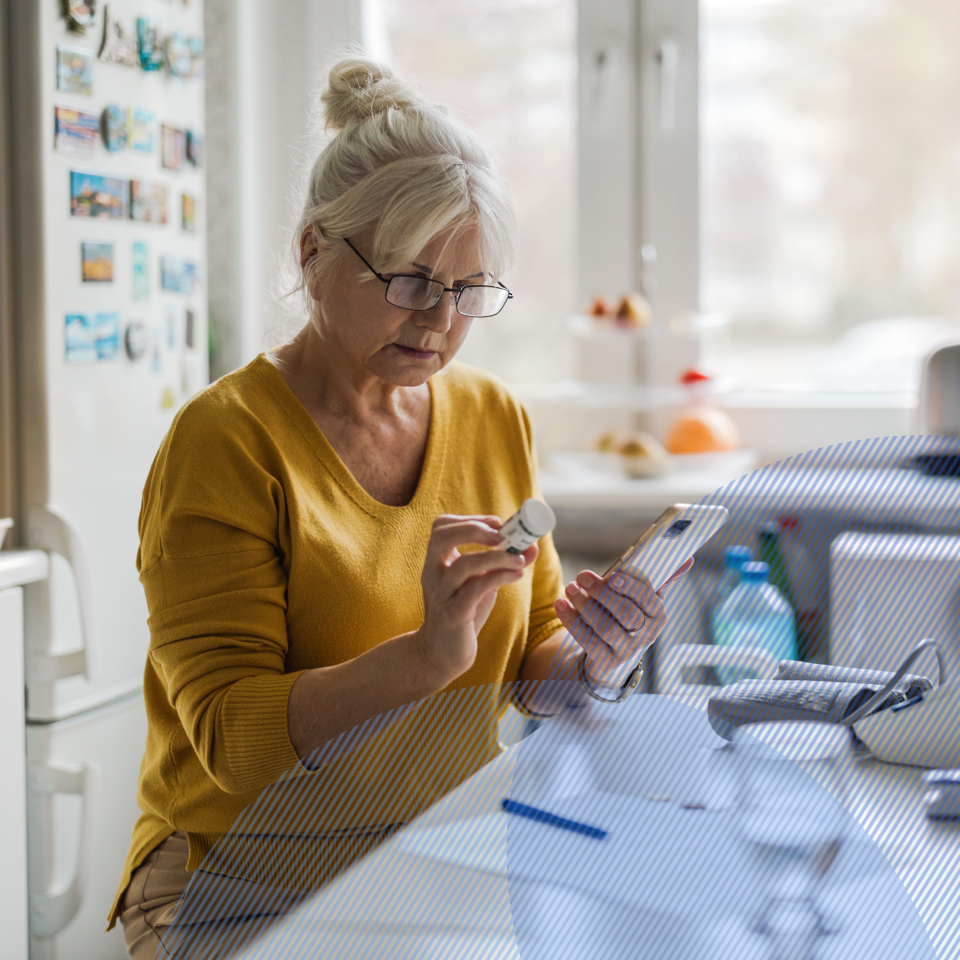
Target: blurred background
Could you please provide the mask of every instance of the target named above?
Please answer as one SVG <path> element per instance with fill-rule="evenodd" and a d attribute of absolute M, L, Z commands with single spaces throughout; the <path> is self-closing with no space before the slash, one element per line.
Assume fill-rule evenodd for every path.
<path fill-rule="evenodd" d="M 360 43 L 469 121 L 493 147 L 509 184 L 521 225 L 521 258 L 507 282 L 518 296 L 500 317 L 475 326 L 460 358 L 487 367 L 516 387 L 538 415 L 566 403 L 584 373 L 571 317 L 585 312 L 597 294 L 613 302 L 633 289 L 644 293 L 654 308 L 643 360 L 631 382 L 669 388 L 691 363 L 715 379 L 749 446 L 765 460 L 837 440 L 914 430 L 921 358 L 931 345 L 954 333 L 960 313 L 960 135 L 956 99 L 960 9 L 942 0 L 605 0 L 590 4 L 567 0 L 364 0 L 310 3 L 288 0 L 252 6 L 208 0 L 206 98 L 210 167 L 208 212 L 213 373 L 226 372 L 287 335 L 301 319 L 281 297 L 303 173 L 323 141 L 314 103 L 330 58 L 347 44 Z M 608 408 L 574 436 L 543 435 L 547 445 L 587 449 L 606 421 L 620 423 Z M 625 402 L 662 436 L 669 416 L 633 398 Z M 690 313 L 710 321 L 691 326 Z"/>
<path fill-rule="evenodd" d="M 955 319 L 960 311 L 960 134 L 956 96 L 960 8 L 942 0 L 701 0 L 688 38 L 678 23 L 679 69 L 698 70 L 694 137 L 686 144 L 698 165 L 699 183 L 675 185 L 699 193 L 697 249 L 685 252 L 700 265 L 697 287 L 684 292 L 687 307 L 724 313 L 730 324 L 712 359 L 716 372 L 733 376 L 745 387 L 916 389 L 916 377 L 903 355 L 934 328 L 883 326 L 843 363 L 831 362 L 831 347 L 860 324 L 898 318 Z M 283 2 L 258 5 L 259 26 L 242 25 L 242 4 L 206 3 L 208 54 L 207 110 L 212 158 L 222 136 L 226 153 L 217 170 L 230 171 L 235 121 L 254 122 L 256 101 L 270 103 L 269 125 L 258 138 L 265 162 L 258 204 L 276 211 L 258 238 L 265 271 L 273 270 L 289 242 L 299 176 L 320 133 L 309 114 L 327 56 L 337 43 L 358 40 L 471 122 L 494 148 L 511 188 L 523 231 L 522 258 L 511 281 L 518 295 L 507 314 L 476 331 L 467 348 L 470 357 L 515 382 L 555 382 L 574 375 L 565 322 L 589 301 L 607 279 L 583 277 L 577 265 L 581 245 L 606 246 L 605 240 L 579 233 L 578 211 L 591 202 L 589 180 L 578 175 L 578 74 L 584 87 L 596 63 L 581 64 L 576 0 L 463 1 L 371 0 L 342 17 L 342 40 L 322 12 L 330 4 Z M 626 32 L 639 15 L 632 9 L 610 32 L 613 80 L 643 80 Z M 298 71 L 297 47 L 306 44 L 317 71 Z M 580 12 L 580 20 L 611 19 L 602 2 Z M 229 328 L 231 309 L 213 304 L 216 327 Z M 301 32 L 303 8 L 309 8 L 318 30 Z M 634 182 L 617 185 L 627 203 L 639 188 Z M 210 205 L 211 243 L 221 215 Z M 254 35 L 249 50 L 241 42 L 246 28 Z M 652 188 L 667 194 L 673 185 L 659 182 Z M 876 360 L 875 380 L 865 369 Z M 274 82 L 285 95 L 270 96 Z"/>
<path fill-rule="evenodd" d="M 903 469 L 933 433 L 960 444 L 960 348 L 923 358 L 960 337 L 960 9 L 955 0 L 110 0 L 0 0 L 0 757 L 0 814 L 12 828 L 0 873 L 0 960 L 124 957 L 122 938 L 101 933 L 136 811 L 135 786 L 145 733 L 141 678 L 150 632 L 135 563 L 141 491 L 152 459 L 179 408 L 208 384 L 292 336 L 306 320 L 295 285 L 295 236 L 307 171 L 325 142 L 318 102 L 330 64 L 357 49 L 386 62 L 475 127 L 497 156 L 521 225 L 520 261 L 503 280 L 516 295 L 500 316 L 475 322 L 460 358 L 500 376 L 529 408 L 536 432 L 542 491 L 559 516 L 555 537 L 568 577 L 587 566 L 600 571 L 666 506 L 714 497 L 730 504 L 732 519 L 670 596 L 672 622 L 654 649 L 708 643 L 731 538 L 758 550 L 778 537 L 808 658 L 824 660 L 837 637 L 831 584 L 834 540 L 852 531 L 958 534 L 956 484 Z M 520 736 L 521 719 L 510 712 L 501 730 L 506 743 Z M 652 653 L 646 682 L 660 690 Z M 781 465 L 740 481 L 754 466 Z"/>

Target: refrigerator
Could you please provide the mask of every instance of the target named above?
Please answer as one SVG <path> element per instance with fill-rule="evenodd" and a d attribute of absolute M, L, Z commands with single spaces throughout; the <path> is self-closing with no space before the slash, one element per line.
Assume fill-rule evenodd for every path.
<path fill-rule="evenodd" d="M 24 588 L 29 946 L 31 960 L 106 960 L 125 957 L 122 932 L 103 933 L 138 810 L 135 789 L 147 731 L 141 689 L 148 642 L 147 611 L 136 568 L 140 498 L 151 462 L 177 411 L 208 379 L 205 222 L 203 0 L 112 0 L 95 4 L 70 0 L 13 0 L 7 3 L 11 125 L 9 181 L 13 242 L 8 267 L 15 281 L 11 317 L 16 389 L 7 392 L 16 409 L 17 428 L 2 454 L 14 463 L 19 546 L 42 549 L 50 555 L 50 579 Z"/>

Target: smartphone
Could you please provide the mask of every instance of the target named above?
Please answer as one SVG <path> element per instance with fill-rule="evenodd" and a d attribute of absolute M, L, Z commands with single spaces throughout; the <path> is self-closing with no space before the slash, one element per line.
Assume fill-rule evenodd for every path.
<path fill-rule="evenodd" d="M 675 504 L 665 510 L 605 573 L 604 578 L 616 571 L 623 571 L 637 579 L 647 582 L 658 592 L 670 576 L 723 526 L 728 516 L 728 510 L 721 506 L 710 506 Z"/>

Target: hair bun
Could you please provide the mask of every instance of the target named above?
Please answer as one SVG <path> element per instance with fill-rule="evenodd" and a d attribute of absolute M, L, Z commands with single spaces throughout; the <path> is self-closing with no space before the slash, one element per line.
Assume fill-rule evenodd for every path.
<path fill-rule="evenodd" d="M 402 110 L 418 103 L 418 99 L 409 86 L 386 65 L 364 58 L 351 58 L 336 63 L 329 72 L 328 88 L 321 97 L 325 108 L 326 128 L 338 131 L 352 123 L 357 123 L 381 114 L 392 108 Z"/>

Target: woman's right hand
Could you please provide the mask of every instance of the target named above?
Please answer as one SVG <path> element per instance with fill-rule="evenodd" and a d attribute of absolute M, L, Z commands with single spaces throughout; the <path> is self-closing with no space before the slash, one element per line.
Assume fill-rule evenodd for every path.
<path fill-rule="evenodd" d="M 421 579 L 425 612 L 423 624 L 417 632 L 417 648 L 427 665 L 438 672 L 445 684 L 473 666 L 477 652 L 477 636 L 492 609 L 499 587 L 521 580 L 526 567 L 536 560 L 538 549 L 534 544 L 520 555 L 493 549 L 461 554 L 459 547 L 472 543 L 495 549 L 500 543 L 500 518 L 493 516 L 470 516 L 442 515 L 434 521 Z"/>

